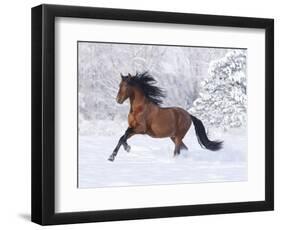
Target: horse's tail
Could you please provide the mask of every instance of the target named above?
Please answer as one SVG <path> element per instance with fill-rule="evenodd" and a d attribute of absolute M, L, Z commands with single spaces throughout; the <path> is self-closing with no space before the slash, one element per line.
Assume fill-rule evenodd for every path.
<path fill-rule="evenodd" d="M 206 148 L 213 151 L 216 151 L 222 148 L 222 141 L 212 141 L 208 139 L 205 128 L 202 122 L 202 121 L 195 117 L 191 115 L 190 115 L 195 128 L 196 135 L 199 143 L 203 148 L 203 146 Z"/>

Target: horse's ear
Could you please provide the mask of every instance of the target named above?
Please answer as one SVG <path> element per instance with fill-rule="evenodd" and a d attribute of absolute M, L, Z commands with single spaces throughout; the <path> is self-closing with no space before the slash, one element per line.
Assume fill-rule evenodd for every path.
<path fill-rule="evenodd" d="M 121 79 L 124 80 L 125 78 L 126 77 L 121 74 L 123 73 L 120 73 Z"/>
<path fill-rule="evenodd" d="M 132 77 L 130 73 L 128 73 L 128 78 L 131 78 Z"/>

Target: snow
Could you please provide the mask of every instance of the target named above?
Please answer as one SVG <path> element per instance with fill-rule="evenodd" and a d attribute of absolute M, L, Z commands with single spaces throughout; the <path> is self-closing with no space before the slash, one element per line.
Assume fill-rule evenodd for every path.
<path fill-rule="evenodd" d="M 181 156 L 173 157 L 173 151 L 174 145 L 169 138 L 158 139 L 143 135 L 137 135 L 128 140 L 131 150 L 129 153 L 124 150 L 122 145 L 114 162 L 108 161 L 108 158 L 120 138 L 120 135 L 104 135 L 104 136 L 93 134 L 79 135 L 79 166 L 78 170 L 79 182 L 78 188 L 88 188 L 122 186 L 157 185 L 164 184 L 222 182 L 247 181 L 247 139 L 245 129 L 232 130 L 227 133 L 214 132 L 208 134 L 224 141 L 224 146 L 222 150 L 214 152 L 201 148 L 197 141 L 193 126 L 183 140 L 190 150 L 181 152 Z"/>

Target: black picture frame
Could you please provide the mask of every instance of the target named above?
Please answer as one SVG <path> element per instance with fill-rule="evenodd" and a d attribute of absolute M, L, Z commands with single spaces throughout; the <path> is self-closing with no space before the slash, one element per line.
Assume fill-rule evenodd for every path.
<path fill-rule="evenodd" d="M 270 19 L 193 14 L 119 9 L 85 7 L 54 5 L 40 5 L 32 8 L 32 193 L 31 218 L 33 222 L 43 225 L 63 224 L 106 221 L 170 217 L 230 213 L 260 211 L 274 210 L 274 20 Z M 163 23 L 184 24 L 202 25 L 265 29 L 265 93 L 265 121 L 266 125 L 265 130 L 265 200 L 233 203 L 227 203 L 147 208 L 79 212 L 55 213 L 55 45 L 55 17 L 63 17 L 97 19 L 121 20 L 130 21 Z"/>

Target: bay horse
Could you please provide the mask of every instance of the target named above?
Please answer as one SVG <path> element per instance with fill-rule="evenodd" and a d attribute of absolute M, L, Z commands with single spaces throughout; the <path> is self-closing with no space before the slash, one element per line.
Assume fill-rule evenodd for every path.
<path fill-rule="evenodd" d="M 128 127 L 123 136 L 121 136 L 117 145 L 108 160 L 113 162 L 122 144 L 126 151 L 130 152 L 130 147 L 127 142 L 128 139 L 134 135 L 139 134 L 146 134 L 155 138 L 162 138 L 169 137 L 175 143 L 174 153 L 174 157 L 180 154 L 181 149 L 188 149 L 182 140 L 190 128 L 191 124 L 193 123 L 198 141 L 201 146 L 213 151 L 221 149 L 222 145 L 222 141 L 212 141 L 208 139 L 204 126 L 201 120 L 190 114 L 184 109 L 177 107 L 169 107 L 165 108 L 160 106 L 165 95 L 164 91 L 155 85 L 156 81 L 147 71 L 142 73 L 138 73 L 133 77 L 130 73 L 126 76 L 121 75 L 121 81 L 119 85 L 119 90 L 116 99 L 117 103 L 121 104 L 128 99 L 130 100 L 130 110 L 128 116 Z"/>

